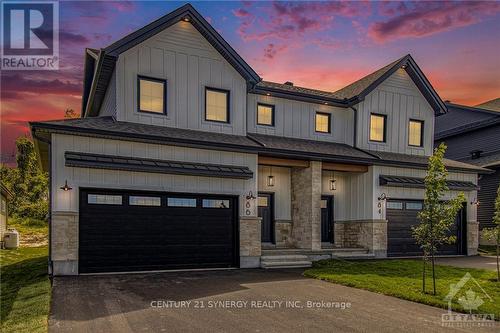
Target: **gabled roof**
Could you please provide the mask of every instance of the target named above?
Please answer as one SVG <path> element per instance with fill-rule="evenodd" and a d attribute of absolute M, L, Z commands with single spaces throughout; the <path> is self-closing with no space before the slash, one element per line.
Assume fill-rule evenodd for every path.
<path fill-rule="evenodd" d="M 495 99 L 494 99 L 480 104 L 475 106 L 476 108 L 487 109 L 487 110 L 500 112 L 500 97 Z"/>
<path fill-rule="evenodd" d="M 84 91 L 82 100 L 83 104 L 82 109 L 82 116 L 96 116 L 102 102 L 118 56 L 123 52 L 135 46 L 181 20 L 190 22 L 207 40 L 246 80 L 251 87 L 261 80 L 259 76 L 243 59 L 202 16 L 196 11 L 192 5 L 186 4 L 153 22 L 115 42 L 107 47 L 99 51 L 99 56 L 96 64 L 92 65 L 96 68 L 95 73 L 87 70 L 87 63 L 91 63 L 90 59 L 96 54 L 96 50 L 86 50 L 86 71 L 84 81 Z"/>
<path fill-rule="evenodd" d="M 451 103 L 446 103 L 448 109 L 448 113 L 435 119 L 435 132 L 434 139 L 437 140 L 483 128 L 489 126 L 495 125 L 500 123 L 500 113 L 498 112 L 481 108 L 467 106 Z"/>
<path fill-rule="evenodd" d="M 356 104 L 361 101 L 380 84 L 396 71 L 400 68 L 404 68 L 408 74 L 412 79 L 420 91 L 432 107 L 436 115 L 444 114 L 447 111 L 446 106 L 423 73 L 410 54 L 409 54 L 393 62 L 370 74 L 333 93 L 340 98 L 346 99 L 350 105 Z"/>

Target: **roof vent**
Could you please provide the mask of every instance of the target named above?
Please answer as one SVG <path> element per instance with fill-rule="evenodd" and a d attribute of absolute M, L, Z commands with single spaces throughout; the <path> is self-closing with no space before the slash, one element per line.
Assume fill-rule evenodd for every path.
<path fill-rule="evenodd" d="M 293 82 L 289 81 L 287 81 L 283 84 L 290 86 L 294 86 Z"/>
<path fill-rule="evenodd" d="M 477 159 L 481 157 L 481 153 L 484 151 L 481 150 L 475 150 L 470 152 L 471 154 L 471 158 L 473 159 Z"/>

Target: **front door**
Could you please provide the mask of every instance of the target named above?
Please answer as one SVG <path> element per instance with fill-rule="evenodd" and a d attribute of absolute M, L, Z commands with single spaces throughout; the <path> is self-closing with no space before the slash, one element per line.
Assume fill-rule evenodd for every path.
<path fill-rule="evenodd" d="M 333 235 L 333 196 L 322 196 L 321 199 L 321 241 L 324 242 L 333 243 L 334 240 Z"/>
<path fill-rule="evenodd" d="M 262 218 L 261 223 L 261 241 L 264 243 L 273 243 L 273 195 L 268 193 L 259 193 L 258 198 L 258 217 Z"/>

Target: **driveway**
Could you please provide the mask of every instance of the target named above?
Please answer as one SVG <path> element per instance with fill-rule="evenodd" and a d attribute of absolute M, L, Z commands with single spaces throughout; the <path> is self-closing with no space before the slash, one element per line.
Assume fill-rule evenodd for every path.
<path fill-rule="evenodd" d="M 436 263 L 442 265 L 446 265 L 467 268 L 474 268 L 490 270 L 496 270 L 496 256 L 482 256 L 476 255 L 478 256 L 446 257 L 436 258 Z"/>
<path fill-rule="evenodd" d="M 49 323 L 50 332 L 232 332 L 290 332 L 303 331 L 326 332 L 447 332 L 453 329 L 441 327 L 441 315 L 444 310 L 365 291 L 302 277 L 302 270 L 239 270 L 146 274 L 88 276 L 54 278 L 51 312 Z M 334 307 L 342 305 L 335 303 L 350 302 L 350 307 L 343 309 Z M 495 331 L 494 327 L 475 330 L 477 332 Z M 474 330 L 463 328 L 460 332 L 470 332 Z M 316 302 L 314 307 L 308 301 Z"/>

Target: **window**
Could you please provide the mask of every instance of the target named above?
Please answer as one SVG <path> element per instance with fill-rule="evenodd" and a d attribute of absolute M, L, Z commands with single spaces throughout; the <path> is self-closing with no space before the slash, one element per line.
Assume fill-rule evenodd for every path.
<path fill-rule="evenodd" d="M 321 209 L 325 209 L 328 208 L 328 201 L 324 199 L 323 198 L 320 202 L 320 207 Z"/>
<path fill-rule="evenodd" d="M 260 104 L 260 102 L 257 106 L 257 124 L 260 125 L 274 126 L 274 106 L 272 105 Z"/>
<path fill-rule="evenodd" d="M 203 199 L 202 202 L 202 207 L 205 208 L 224 208 L 226 209 L 230 207 L 230 203 L 229 200 L 213 199 Z"/>
<path fill-rule="evenodd" d="M 386 142 L 386 121 L 387 117 L 386 115 L 376 114 L 372 113 L 370 116 L 370 141 L 381 142 Z"/>
<path fill-rule="evenodd" d="M 161 206 L 161 198 L 159 197 L 138 196 L 130 196 L 129 199 L 129 205 L 136 206 Z"/>
<path fill-rule="evenodd" d="M 150 78 L 139 76 L 138 79 L 138 108 L 140 112 L 149 112 L 161 114 L 166 114 L 166 80 Z"/>
<path fill-rule="evenodd" d="M 405 205 L 407 210 L 422 210 L 423 206 L 422 202 L 407 202 Z"/>
<path fill-rule="evenodd" d="M 167 201 L 167 205 L 170 207 L 196 207 L 196 199 L 192 198 L 168 198 Z"/>
<path fill-rule="evenodd" d="M 218 89 L 212 88 L 206 88 L 206 95 L 205 108 L 206 106 L 205 115 L 205 120 L 219 122 L 229 122 L 229 91 L 225 90 Z"/>
<path fill-rule="evenodd" d="M 408 145 L 413 146 L 422 147 L 423 145 L 423 136 L 424 122 L 419 120 L 414 120 L 410 119 L 409 124 L 409 140 Z"/>
<path fill-rule="evenodd" d="M 263 196 L 259 196 L 258 199 L 258 206 L 261 207 L 268 207 L 268 197 Z"/>
<path fill-rule="evenodd" d="M 316 115 L 315 124 L 316 128 L 316 132 L 326 133 L 330 133 L 330 125 L 331 121 L 330 120 L 331 115 L 328 113 L 323 113 L 317 112 Z"/>
<path fill-rule="evenodd" d="M 122 196 L 120 195 L 114 195 L 94 194 L 88 194 L 88 203 L 91 204 L 115 205 L 122 205 Z"/>
<path fill-rule="evenodd" d="M 393 209 L 402 210 L 403 208 L 403 204 L 402 202 L 388 201 L 386 205 L 387 209 Z"/>

